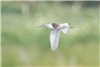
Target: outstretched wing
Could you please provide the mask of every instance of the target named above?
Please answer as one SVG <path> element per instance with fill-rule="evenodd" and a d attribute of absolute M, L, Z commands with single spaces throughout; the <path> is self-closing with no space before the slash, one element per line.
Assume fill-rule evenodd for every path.
<path fill-rule="evenodd" d="M 58 43 L 59 39 L 60 30 L 56 29 L 52 29 L 51 32 L 50 37 L 51 49 L 53 53 L 57 48 L 58 46 L 59 41 Z"/>
<path fill-rule="evenodd" d="M 65 33 L 66 34 L 68 30 L 69 26 L 68 23 L 65 23 L 61 25 L 67 26 L 65 28 L 61 29 L 63 33 Z"/>

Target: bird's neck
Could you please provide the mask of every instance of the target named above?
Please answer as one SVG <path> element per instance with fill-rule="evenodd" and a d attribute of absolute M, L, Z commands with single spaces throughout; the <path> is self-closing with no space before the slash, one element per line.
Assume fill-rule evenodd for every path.
<path fill-rule="evenodd" d="M 52 29 L 54 29 L 51 24 L 46 24 L 45 28 L 46 27 Z"/>

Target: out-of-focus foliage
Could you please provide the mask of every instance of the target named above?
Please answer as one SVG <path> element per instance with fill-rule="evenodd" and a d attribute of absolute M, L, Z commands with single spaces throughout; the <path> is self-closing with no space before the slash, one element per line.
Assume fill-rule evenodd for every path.
<path fill-rule="evenodd" d="M 99 4 L 98 2 L 78 1 L 73 2 L 73 1 L 32 1 L 26 2 L 28 1 L 20 2 L 15 2 L 17 1 L 9 2 L 5 2 L 5 1 L 1 3 L 1 18 L 2 16 L 1 25 L 1 34 L 2 60 L 2 67 L 7 66 L 98 66 L 99 64 Z M 67 34 L 63 34 L 62 31 L 60 35 L 59 45 L 57 49 L 54 53 L 51 52 L 50 43 L 49 39 L 50 29 L 44 28 L 35 28 L 45 23 L 67 23 L 65 22 L 69 23 L 70 26 L 74 26 L 75 28 L 69 30 Z"/>

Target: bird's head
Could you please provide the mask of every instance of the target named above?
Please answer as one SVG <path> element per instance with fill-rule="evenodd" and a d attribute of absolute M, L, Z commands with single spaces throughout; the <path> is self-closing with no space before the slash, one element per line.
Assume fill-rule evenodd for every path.
<path fill-rule="evenodd" d="M 43 24 L 42 27 L 46 27 L 47 25 L 48 24 Z"/>

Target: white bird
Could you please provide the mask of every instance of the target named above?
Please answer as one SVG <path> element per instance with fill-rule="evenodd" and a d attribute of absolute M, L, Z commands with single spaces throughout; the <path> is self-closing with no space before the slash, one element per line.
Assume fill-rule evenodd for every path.
<path fill-rule="evenodd" d="M 69 28 L 75 28 L 73 27 L 69 27 L 68 23 L 61 24 L 57 23 L 53 23 L 49 24 L 43 24 L 43 25 L 38 27 L 38 28 L 41 27 L 46 27 L 51 29 L 50 39 L 51 47 L 52 52 L 53 52 L 57 49 L 59 41 L 60 30 L 61 28 L 61 31 L 65 34 L 66 34 Z"/>

